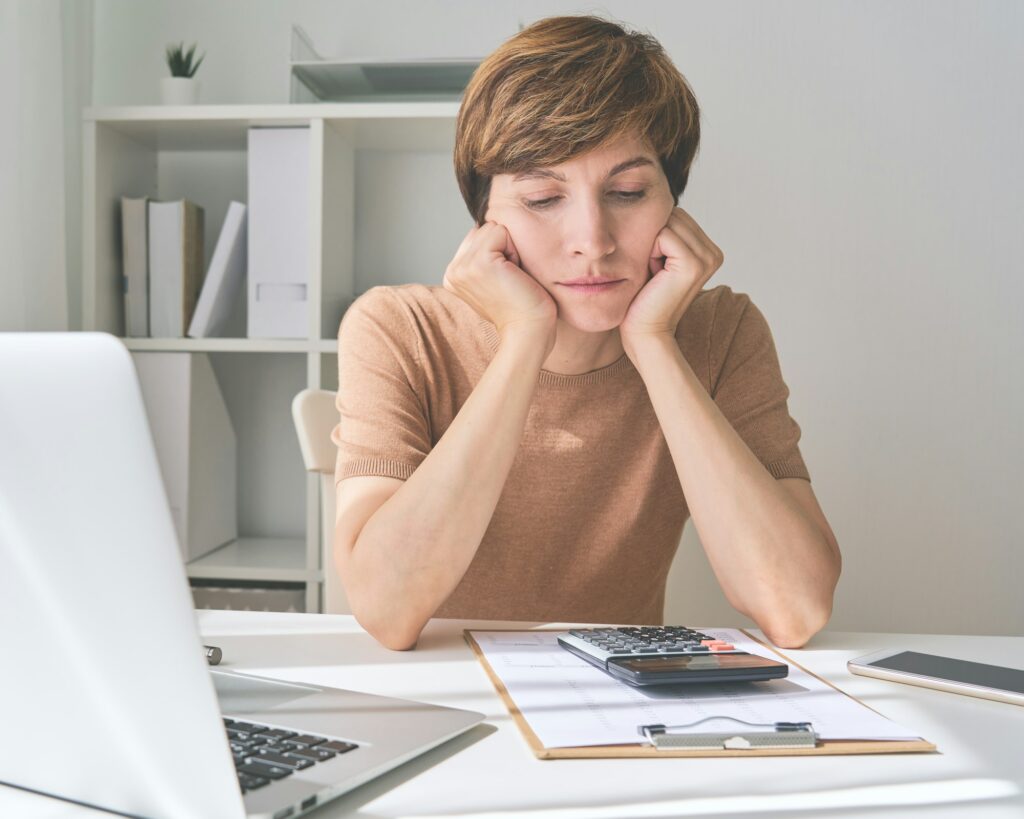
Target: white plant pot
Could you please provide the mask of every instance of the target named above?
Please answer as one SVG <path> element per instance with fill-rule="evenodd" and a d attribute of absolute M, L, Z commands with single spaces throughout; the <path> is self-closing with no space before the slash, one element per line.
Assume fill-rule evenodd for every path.
<path fill-rule="evenodd" d="M 172 77 L 161 78 L 161 95 L 163 104 L 170 105 L 191 105 L 197 103 L 199 94 L 199 81 L 193 77 Z"/>

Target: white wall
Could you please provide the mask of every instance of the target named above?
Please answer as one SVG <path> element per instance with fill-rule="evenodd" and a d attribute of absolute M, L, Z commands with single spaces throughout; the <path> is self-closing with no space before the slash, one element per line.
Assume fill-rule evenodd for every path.
<path fill-rule="evenodd" d="M 81 252 L 82 240 L 82 128 L 81 110 L 92 100 L 92 56 L 94 7 L 93 0 L 61 0 L 62 55 L 64 100 L 63 106 L 65 194 L 67 307 L 67 330 L 82 330 L 82 288 L 83 268 Z"/>
<path fill-rule="evenodd" d="M 599 6 L 554 2 L 247 2 L 95 0 L 94 103 L 99 105 L 156 103 L 165 43 L 198 40 L 208 55 L 200 71 L 203 103 L 286 102 L 289 23 L 303 24 L 322 53 L 354 56 L 485 55 L 524 24 L 555 13 L 601 12 L 656 35 L 689 80 L 703 108 L 703 144 L 681 204 L 725 252 L 727 261 L 711 280 L 750 294 L 771 323 L 814 488 L 843 549 L 844 567 L 831 626 L 838 629 L 1005 634 L 1024 632 L 1024 525 L 1017 509 L 1024 457 L 1023 321 L 1024 101 L 1019 82 L 1024 75 L 1024 4 L 1008 2 L 774 2 L 770 3 L 612 2 Z M 669 620 L 693 624 L 745 624 L 723 600 L 690 523 L 670 580 Z M 430 191 L 450 207 L 458 195 L 447 157 L 437 157 Z M 408 279 L 439 283 L 446 260 L 442 246 Z M 451 221 L 449 257 L 470 223 L 464 213 Z"/>

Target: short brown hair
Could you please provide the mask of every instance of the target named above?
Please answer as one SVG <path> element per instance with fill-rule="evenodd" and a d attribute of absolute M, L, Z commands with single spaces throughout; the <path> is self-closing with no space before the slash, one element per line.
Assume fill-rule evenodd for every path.
<path fill-rule="evenodd" d="M 454 157 L 455 174 L 464 200 L 477 225 L 483 224 L 494 174 L 517 173 L 530 168 L 557 165 L 625 135 L 643 137 L 658 156 L 676 204 L 686 185 L 689 171 L 699 146 L 699 109 L 693 91 L 656 39 L 647 34 L 628 31 L 618 24 L 592 15 L 549 17 L 536 22 L 505 41 L 477 67 L 465 91 L 457 117 Z"/>

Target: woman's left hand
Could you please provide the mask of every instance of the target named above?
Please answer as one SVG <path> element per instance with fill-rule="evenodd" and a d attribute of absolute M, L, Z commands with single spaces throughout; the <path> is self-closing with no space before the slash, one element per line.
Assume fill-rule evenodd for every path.
<path fill-rule="evenodd" d="M 702 288 L 724 261 L 724 253 L 707 236 L 692 217 L 680 207 L 675 207 L 666 224 L 656 237 L 649 259 L 649 270 L 651 277 L 635 296 L 619 329 L 625 352 L 635 361 L 631 348 L 634 342 L 645 336 L 674 336 L 681 318 Z"/>

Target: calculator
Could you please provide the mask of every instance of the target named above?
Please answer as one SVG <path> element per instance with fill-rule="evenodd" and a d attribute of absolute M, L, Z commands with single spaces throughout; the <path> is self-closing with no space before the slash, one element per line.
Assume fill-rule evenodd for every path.
<path fill-rule="evenodd" d="M 788 664 L 749 653 L 694 629 L 682 626 L 645 626 L 639 627 L 584 628 L 557 635 L 558 644 L 564 649 L 594 665 L 615 678 L 635 686 L 667 684 L 715 682 L 747 682 L 777 679 L 788 675 Z"/>

